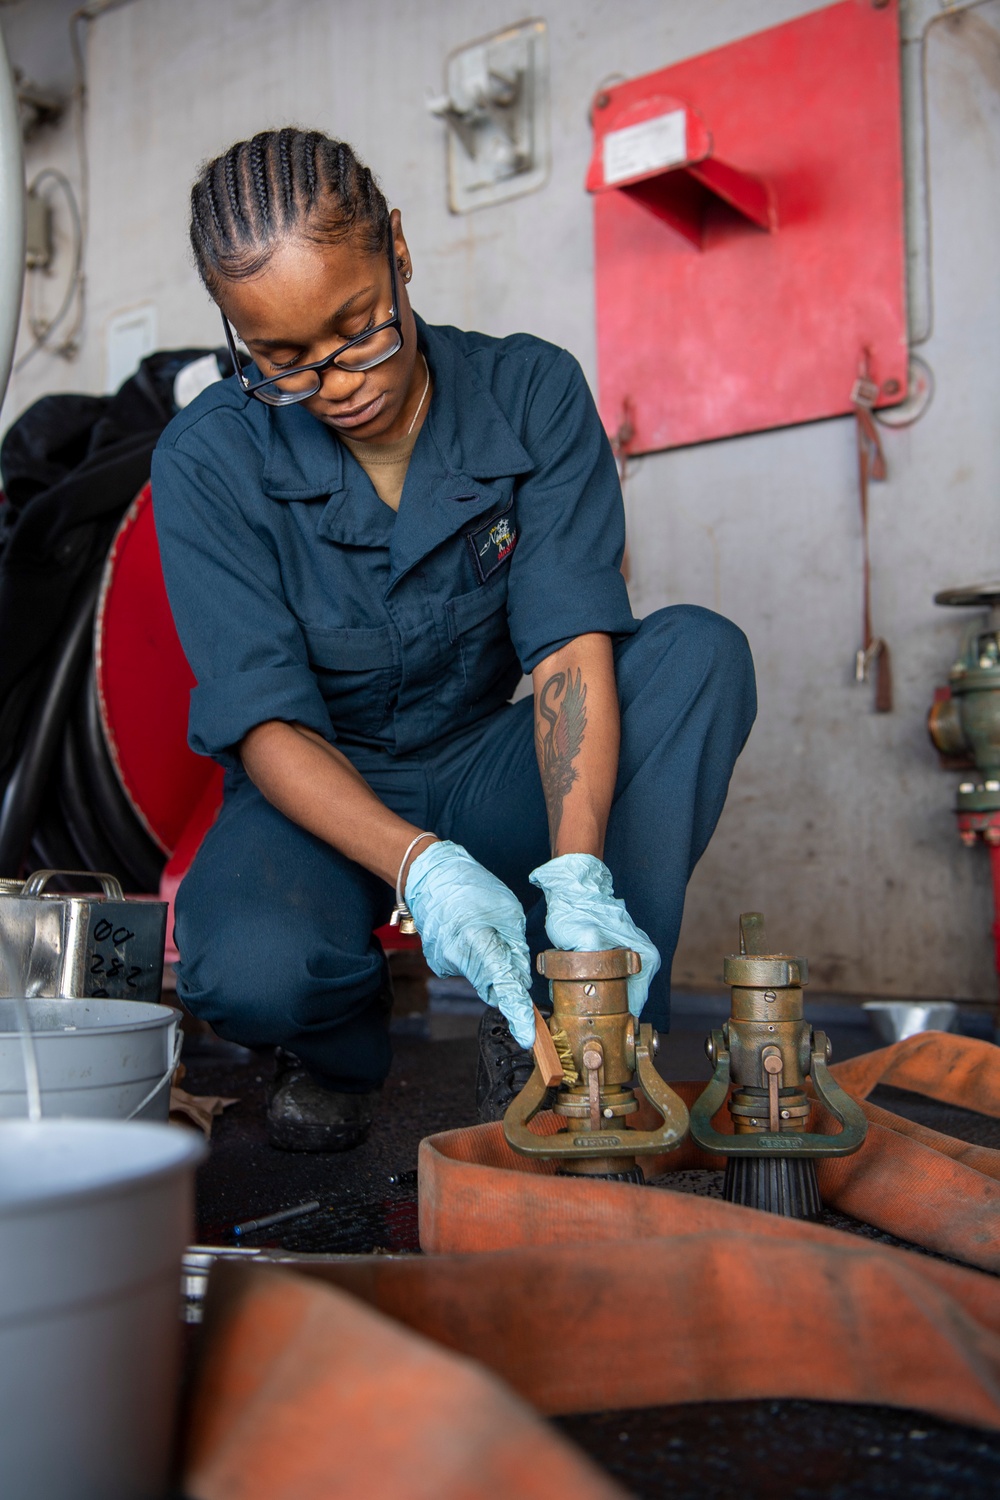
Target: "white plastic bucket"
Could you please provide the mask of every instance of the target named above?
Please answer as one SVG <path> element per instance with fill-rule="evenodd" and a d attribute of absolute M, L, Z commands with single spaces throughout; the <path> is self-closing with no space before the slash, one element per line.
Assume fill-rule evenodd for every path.
<path fill-rule="evenodd" d="M 176 1052 L 180 1039 L 179 1012 L 169 1006 L 109 999 L 31 999 L 19 1002 L 28 1018 L 38 1062 L 42 1114 L 46 1118 L 76 1117 L 126 1120 L 132 1118 L 167 1121 L 169 1108 L 169 1082 L 177 1061 Z M 18 1002 L 0 997 L 0 1118 L 25 1118 L 28 1113 L 24 1051 L 18 1024 Z"/>
<path fill-rule="evenodd" d="M 192 1228 L 193 1171 L 206 1150 L 197 1135 L 174 1126 L 90 1120 L 0 1122 L 0 1487 L 4 1500 L 161 1500 L 166 1491 L 180 1375 L 179 1285 L 182 1256 Z"/>

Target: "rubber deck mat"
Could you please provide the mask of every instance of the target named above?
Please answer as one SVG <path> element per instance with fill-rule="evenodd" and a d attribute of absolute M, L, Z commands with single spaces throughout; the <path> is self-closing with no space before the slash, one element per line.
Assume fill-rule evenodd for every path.
<path fill-rule="evenodd" d="M 918 1413 L 883 1407 L 865 1407 L 802 1401 L 723 1402 L 556 1418 L 555 1425 L 640 1500 L 841 1500 L 995 1500 L 1000 1493 L 1000 1434 L 974 1431 Z"/>
<path fill-rule="evenodd" d="M 289 1222 L 232 1237 L 233 1243 L 252 1248 L 278 1248 L 292 1253 L 367 1254 L 382 1252 L 419 1253 L 417 1192 L 415 1182 L 374 1198 L 344 1198 L 324 1203 L 314 1212 Z"/>

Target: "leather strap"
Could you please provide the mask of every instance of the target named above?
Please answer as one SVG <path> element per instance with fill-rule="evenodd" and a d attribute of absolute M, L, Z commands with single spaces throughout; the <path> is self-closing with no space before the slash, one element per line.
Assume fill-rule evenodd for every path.
<path fill-rule="evenodd" d="M 851 398 L 856 424 L 863 554 L 862 589 L 862 645 L 856 657 L 856 679 L 866 681 L 870 667 L 875 666 L 875 712 L 891 712 L 893 707 L 891 658 L 887 641 L 875 634 L 872 623 L 869 518 L 869 483 L 874 480 L 883 481 L 887 476 L 886 460 L 871 412 L 879 389 L 869 377 L 869 354 L 867 348 L 863 353 Z"/>

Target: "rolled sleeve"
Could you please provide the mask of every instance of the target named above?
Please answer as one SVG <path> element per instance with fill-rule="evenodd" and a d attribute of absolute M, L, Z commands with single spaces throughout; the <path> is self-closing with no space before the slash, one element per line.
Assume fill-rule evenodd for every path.
<path fill-rule="evenodd" d="M 231 768 L 240 762 L 234 748 L 254 726 L 272 719 L 303 723 L 331 741 L 335 738 L 326 704 L 309 663 L 301 627 L 285 601 L 278 561 L 267 541 L 252 527 L 218 473 L 175 446 L 161 446 L 154 452 L 152 478 L 154 513 L 164 578 L 175 623 L 196 683 L 191 695 L 188 740 L 192 749 Z"/>
<path fill-rule="evenodd" d="M 508 599 L 509 629 L 524 672 L 529 672 L 547 655 L 581 634 L 599 632 L 619 636 L 637 631 L 621 569 L 625 543 L 624 509 L 615 459 L 579 365 L 567 352 L 561 350 L 542 378 L 527 411 L 524 441 L 537 466 L 519 487 L 517 503 L 518 542 L 511 560 Z"/>
<path fill-rule="evenodd" d="M 325 705 L 311 672 L 292 665 L 246 671 L 198 685 L 191 692 L 188 739 L 190 746 L 197 753 L 222 760 L 224 764 L 234 764 L 237 758 L 229 751 L 257 724 L 271 719 L 302 723 L 332 741 L 334 737 Z"/>

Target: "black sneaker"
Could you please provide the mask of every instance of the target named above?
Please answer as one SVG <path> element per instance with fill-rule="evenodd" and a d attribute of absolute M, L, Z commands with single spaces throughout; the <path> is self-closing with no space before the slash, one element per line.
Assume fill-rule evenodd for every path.
<path fill-rule="evenodd" d="M 489 1006 L 484 1012 L 479 1025 L 479 1054 L 476 1084 L 476 1100 L 479 1123 L 501 1120 L 511 1102 L 521 1091 L 530 1077 L 534 1066 L 533 1053 L 519 1046 L 511 1034 L 507 1020 L 499 1010 Z"/>
<path fill-rule="evenodd" d="M 299 1152 L 337 1152 L 350 1150 L 362 1143 L 368 1134 L 375 1112 L 375 1093 L 341 1093 L 326 1088 L 309 1073 L 297 1057 L 279 1049 L 275 1076 L 270 1089 L 267 1113 L 267 1125 L 270 1144 L 278 1149 Z"/>

